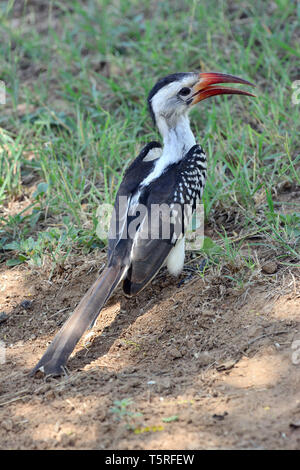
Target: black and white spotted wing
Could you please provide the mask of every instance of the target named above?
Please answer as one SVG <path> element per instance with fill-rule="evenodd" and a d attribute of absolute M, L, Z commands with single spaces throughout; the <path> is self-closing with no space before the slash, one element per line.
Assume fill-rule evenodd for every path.
<path fill-rule="evenodd" d="M 144 187 L 139 183 L 133 188 L 126 180 L 126 174 L 117 196 L 116 207 L 119 207 L 120 197 L 126 193 L 129 201 L 128 206 L 119 225 L 123 227 L 118 233 L 118 239 L 110 241 L 110 264 L 116 263 L 121 259 L 128 267 L 123 286 L 125 294 L 134 295 L 144 288 L 160 269 L 177 241 L 184 232 L 185 227 L 184 214 L 184 206 L 189 205 L 194 211 L 197 201 L 202 195 L 206 177 L 206 157 L 201 147 L 195 144 L 180 162 L 169 166 L 160 177 Z M 143 214 L 130 212 L 130 210 L 140 204 L 144 209 Z M 149 172 L 143 174 L 143 181 Z M 129 234 L 129 226 L 134 227 Z M 131 187 L 131 193 L 127 188 Z"/>
<path fill-rule="evenodd" d="M 109 239 L 108 242 L 108 264 L 110 264 L 111 259 L 115 251 L 115 248 L 122 238 L 127 239 L 126 228 L 128 224 L 128 210 L 133 196 L 144 179 L 153 169 L 156 160 L 161 155 L 162 147 L 160 143 L 153 140 L 144 147 L 136 158 L 131 164 L 126 171 L 116 196 L 114 207 L 114 211 L 111 222 Z"/>

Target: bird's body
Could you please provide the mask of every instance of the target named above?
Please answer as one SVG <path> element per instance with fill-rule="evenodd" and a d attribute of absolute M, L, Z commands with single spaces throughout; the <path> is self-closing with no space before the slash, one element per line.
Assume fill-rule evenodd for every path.
<path fill-rule="evenodd" d="M 191 73 L 170 75 L 159 81 L 151 91 L 148 100 L 150 112 L 163 138 L 163 145 L 157 142 L 151 142 L 145 146 L 126 172 L 117 194 L 110 230 L 107 267 L 86 294 L 74 312 L 54 339 L 42 358 L 32 371 L 42 370 L 46 374 L 58 375 L 62 373 L 68 358 L 80 338 L 89 325 L 94 323 L 101 309 L 116 287 L 122 280 L 124 293 L 128 296 L 136 295 L 150 282 L 164 264 L 172 275 L 178 275 L 182 270 L 184 263 L 185 232 L 189 219 L 203 193 L 207 172 L 205 154 L 201 146 L 197 144 L 191 129 L 188 114 L 192 105 L 209 96 L 224 93 L 233 93 L 248 94 L 239 90 L 211 87 L 215 83 L 230 81 L 249 84 L 249 82 L 225 74 L 201 74 Z"/>

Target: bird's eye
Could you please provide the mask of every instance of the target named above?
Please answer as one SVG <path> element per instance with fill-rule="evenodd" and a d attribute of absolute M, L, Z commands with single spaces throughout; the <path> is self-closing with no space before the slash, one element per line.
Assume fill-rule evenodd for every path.
<path fill-rule="evenodd" d="M 190 94 L 190 88 L 186 87 L 184 87 L 179 91 L 179 95 L 184 96 L 188 96 L 186 95 Z"/>

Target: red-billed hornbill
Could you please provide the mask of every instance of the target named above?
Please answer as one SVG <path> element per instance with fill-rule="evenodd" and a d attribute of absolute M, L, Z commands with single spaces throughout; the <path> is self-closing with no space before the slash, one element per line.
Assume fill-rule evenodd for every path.
<path fill-rule="evenodd" d="M 163 145 L 157 142 L 150 142 L 145 146 L 126 172 L 117 194 L 115 203 L 114 236 L 109 237 L 107 266 L 82 299 L 78 306 L 51 343 L 43 356 L 31 373 L 41 370 L 44 374 L 59 375 L 63 372 L 68 358 L 86 329 L 95 322 L 103 306 L 119 283 L 123 280 L 123 291 L 128 296 L 135 295 L 145 287 L 165 263 L 171 274 L 178 275 L 183 268 L 185 251 L 184 242 L 184 225 L 182 221 L 185 213 L 174 209 L 175 205 L 180 208 L 187 204 L 194 209 L 197 202 L 202 196 L 207 174 L 205 154 L 201 146 L 197 145 L 189 121 L 189 112 L 195 104 L 211 96 L 223 94 L 237 94 L 255 96 L 248 92 L 232 88 L 216 86 L 220 83 L 235 83 L 253 85 L 247 81 L 234 76 L 220 73 L 175 73 L 158 81 L 149 94 L 148 101 L 150 113 L 163 139 Z M 149 218 L 152 206 L 165 204 L 171 208 L 171 218 L 158 217 L 154 224 L 158 230 L 158 236 L 152 237 L 149 231 Z M 135 209 L 140 206 L 146 207 L 143 218 L 139 217 L 139 223 L 134 225 L 133 233 L 128 234 L 128 228 L 137 216 Z M 168 223 L 168 236 L 162 236 L 162 225 Z M 122 200 L 126 200 L 126 206 L 120 210 Z M 181 216 L 181 223 L 176 224 Z M 180 227 L 179 234 L 175 227 Z"/>

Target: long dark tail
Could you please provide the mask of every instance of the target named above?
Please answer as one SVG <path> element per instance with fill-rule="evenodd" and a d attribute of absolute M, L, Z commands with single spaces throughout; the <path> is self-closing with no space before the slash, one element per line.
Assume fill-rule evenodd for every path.
<path fill-rule="evenodd" d="M 58 333 L 38 363 L 29 374 L 34 375 L 39 369 L 46 375 L 61 375 L 64 371 L 64 367 L 70 355 L 74 349 L 77 343 L 85 331 L 96 319 L 105 303 L 119 283 L 123 275 L 125 269 L 118 266 L 112 266 L 105 269 L 99 278 L 95 282 L 84 296 L 77 307 L 74 312 Z"/>

